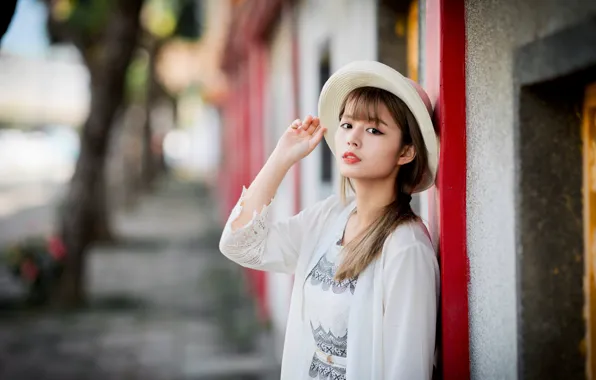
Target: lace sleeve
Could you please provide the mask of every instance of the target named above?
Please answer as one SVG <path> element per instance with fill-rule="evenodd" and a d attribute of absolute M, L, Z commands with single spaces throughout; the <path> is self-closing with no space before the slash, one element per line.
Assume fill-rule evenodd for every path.
<path fill-rule="evenodd" d="M 220 242 L 220 251 L 228 258 L 242 265 L 253 267 L 258 267 L 261 263 L 262 259 L 264 255 L 269 224 L 269 211 L 271 203 L 264 206 L 260 213 L 254 212 L 251 220 L 244 226 L 233 231 L 231 225 L 238 217 L 242 210 L 245 197 L 246 190 L 243 186 L 243 191 L 226 224 Z"/>
<path fill-rule="evenodd" d="M 244 226 L 233 231 L 231 225 L 238 217 L 242 210 L 246 189 L 243 188 L 242 195 L 232 211 L 224 228 L 219 245 L 220 251 L 229 259 L 243 266 L 254 269 L 293 274 L 305 240 L 312 241 L 317 241 L 320 231 L 325 231 L 324 227 L 326 218 L 333 218 L 331 210 L 338 206 L 339 202 L 337 197 L 330 197 L 307 208 L 294 216 L 273 222 L 270 212 L 274 199 L 259 212 L 254 213 L 251 220 Z"/>

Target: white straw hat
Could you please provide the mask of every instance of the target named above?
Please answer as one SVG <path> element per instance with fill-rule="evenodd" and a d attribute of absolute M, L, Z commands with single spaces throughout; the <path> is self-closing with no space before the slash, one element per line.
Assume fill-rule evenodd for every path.
<path fill-rule="evenodd" d="M 424 191 L 434 184 L 438 163 L 439 142 L 431 120 L 432 106 L 428 96 L 419 84 L 405 77 L 395 70 L 388 66 L 376 61 L 357 61 L 344 66 L 334 73 L 326 82 L 321 92 L 318 107 L 318 112 L 321 123 L 327 129 L 324 138 L 335 156 L 334 136 L 339 124 L 339 116 L 342 104 L 349 93 L 355 89 L 362 87 L 371 87 L 383 89 L 395 95 L 406 104 L 417 121 L 421 131 L 427 151 L 428 161 L 428 167 L 419 185 L 414 189 L 413 193 Z"/>

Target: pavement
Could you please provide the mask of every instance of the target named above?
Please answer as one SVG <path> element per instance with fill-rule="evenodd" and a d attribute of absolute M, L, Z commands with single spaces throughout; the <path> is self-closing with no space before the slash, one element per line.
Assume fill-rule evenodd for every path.
<path fill-rule="evenodd" d="M 114 214 L 114 229 L 118 238 L 115 244 L 94 246 L 90 251 L 87 263 L 88 306 L 76 311 L 25 310 L 0 304 L 0 378 L 9 380 L 83 379 L 189 379 L 206 380 L 259 379 L 270 380 L 279 378 L 279 367 L 273 355 L 270 333 L 257 320 L 254 305 L 247 292 L 243 271 L 220 254 L 217 247 L 221 225 L 215 209 L 215 202 L 207 190 L 196 184 L 163 179 L 154 193 L 142 197 L 134 211 L 119 211 Z"/>

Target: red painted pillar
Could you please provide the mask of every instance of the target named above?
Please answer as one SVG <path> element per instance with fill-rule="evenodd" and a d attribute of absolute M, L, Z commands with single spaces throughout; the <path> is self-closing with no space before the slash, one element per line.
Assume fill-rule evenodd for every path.
<path fill-rule="evenodd" d="M 435 122 L 439 129 L 441 148 L 438 178 L 438 205 L 434 191 L 430 192 L 431 227 L 440 231 L 441 287 L 442 302 L 441 313 L 441 347 L 443 378 L 447 380 L 470 379 L 469 325 L 468 308 L 468 265 L 466 239 L 466 148 L 465 45 L 465 15 L 464 2 L 456 0 L 427 0 L 426 12 L 426 79 L 425 84 L 431 99 L 436 100 L 435 111 Z"/>
<path fill-rule="evenodd" d="M 299 70 L 300 48 L 298 36 L 298 25 L 297 18 L 298 16 L 294 7 L 290 7 L 289 11 L 291 15 L 291 56 L 292 72 L 292 85 L 293 107 L 294 118 L 301 118 L 305 116 L 300 116 L 300 79 Z M 302 207 L 301 190 L 301 163 L 299 162 L 294 165 L 293 171 L 294 185 L 294 209 L 295 213 L 299 213 Z"/>
<path fill-rule="evenodd" d="M 265 133 L 264 128 L 265 72 L 265 68 L 267 64 L 267 48 L 263 45 L 259 44 L 255 44 L 251 50 L 251 54 L 249 59 L 250 75 L 250 109 L 251 115 L 250 119 L 252 124 L 251 129 L 251 159 L 252 157 L 251 171 L 253 179 L 258 174 L 264 163 L 264 139 Z"/>
<path fill-rule="evenodd" d="M 232 127 L 235 132 L 234 136 L 235 140 L 234 159 L 234 178 L 235 186 L 234 191 L 236 200 L 242 191 L 242 186 L 247 186 L 246 179 L 245 169 L 244 165 L 245 161 L 244 141 L 247 127 L 245 123 L 244 106 L 244 87 L 243 82 L 244 76 L 242 72 L 239 72 L 237 78 L 237 92 L 236 101 L 234 105 L 234 123 Z"/>
<path fill-rule="evenodd" d="M 232 178 L 234 199 L 240 194 L 244 179 L 242 175 L 242 154 L 243 156 L 242 147 L 242 141 L 244 133 L 244 126 L 242 122 L 242 86 L 241 78 L 237 78 L 237 92 L 233 106 L 233 112 L 232 125 L 230 126 L 233 136 L 234 144 L 231 162 L 233 175 Z"/>
<path fill-rule="evenodd" d="M 246 166 L 246 172 L 249 176 L 248 181 L 252 180 L 257 174 L 264 164 L 264 145 L 263 141 L 264 137 L 264 122 L 263 118 L 264 106 L 264 69 L 266 62 L 266 48 L 259 43 L 251 46 L 248 59 L 248 66 L 247 70 L 248 76 L 246 83 L 246 121 L 248 126 L 246 140 L 246 151 L 247 155 Z M 262 271 L 251 271 L 250 276 L 252 280 L 252 285 L 257 298 L 259 315 L 262 321 L 266 321 L 269 317 L 269 307 L 267 297 L 267 281 L 266 273 Z"/>

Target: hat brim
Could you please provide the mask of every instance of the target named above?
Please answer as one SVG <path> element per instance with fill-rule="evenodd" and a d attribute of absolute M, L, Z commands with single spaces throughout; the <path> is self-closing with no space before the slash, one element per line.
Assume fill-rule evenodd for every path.
<path fill-rule="evenodd" d="M 339 124 L 339 116 L 343 102 L 350 92 L 361 87 L 373 87 L 385 90 L 393 94 L 403 101 L 408 107 L 417 121 L 427 150 L 428 164 L 424 175 L 418 186 L 414 189 L 413 193 L 424 191 L 434 185 L 438 163 L 438 156 L 439 144 L 428 109 L 415 88 L 410 83 L 408 79 L 395 70 L 379 62 L 373 61 L 357 61 L 349 64 L 336 71 L 326 82 L 321 92 L 318 107 L 318 112 L 321 123 L 327 129 L 324 138 L 335 156 L 335 146 L 334 137 Z"/>

